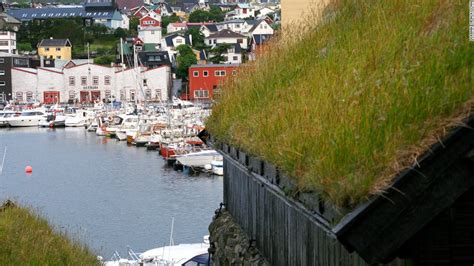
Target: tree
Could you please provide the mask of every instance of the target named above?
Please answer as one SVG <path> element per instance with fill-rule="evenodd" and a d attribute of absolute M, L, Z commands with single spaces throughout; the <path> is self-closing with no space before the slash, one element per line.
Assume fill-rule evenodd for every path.
<path fill-rule="evenodd" d="M 162 27 L 163 28 L 165 29 L 171 23 L 179 22 L 180 20 L 180 18 L 174 13 L 170 16 L 163 16 L 161 21 Z"/>
<path fill-rule="evenodd" d="M 137 30 L 139 23 L 139 18 L 134 16 L 132 16 L 129 21 L 129 27 L 130 35 L 137 35 Z"/>
<path fill-rule="evenodd" d="M 210 9 L 209 14 L 210 12 L 213 21 L 220 22 L 224 20 L 225 14 L 220 7 L 216 6 L 211 6 Z"/>
<path fill-rule="evenodd" d="M 196 10 L 190 13 L 189 18 L 189 22 L 206 22 L 210 21 L 210 13 L 204 10 L 199 10 Z"/>
<path fill-rule="evenodd" d="M 226 54 L 227 52 L 231 47 L 231 45 L 229 44 L 223 43 L 225 44 L 219 44 L 217 45 L 209 51 L 209 53 L 211 56 L 209 59 L 209 61 L 215 64 L 217 64 L 222 63 L 226 61 L 226 59 L 223 54 Z"/>
<path fill-rule="evenodd" d="M 176 48 L 179 54 L 177 58 L 177 67 L 176 74 L 178 78 L 188 79 L 188 70 L 190 66 L 197 63 L 196 55 L 194 53 L 191 47 L 187 45 L 180 45 Z"/>
<path fill-rule="evenodd" d="M 105 56 L 101 56 L 94 59 L 94 63 L 97 64 L 102 65 L 106 65 L 110 66 L 112 62 L 116 61 L 115 60 L 115 57 L 112 55 L 103 55 Z"/>
<path fill-rule="evenodd" d="M 32 47 L 31 43 L 27 42 L 25 43 L 18 43 L 17 45 L 18 51 L 23 52 L 28 52 L 33 51 L 33 47 Z"/>
<path fill-rule="evenodd" d="M 199 28 L 195 27 L 191 27 L 193 28 L 189 28 L 186 32 L 186 34 L 188 34 L 192 36 L 192 40 L 193 46 L 194 48 L 199 50 L 207 48 L 204 42 L 204 36 L 201 32 Z"/>
<path fill-rule="evenodd" d="M 127 35 L 127 31 L 122 28 L 118 27 L 120 28 L 117 28 L 114 32 L 114 36 L 117 38 L 125 38 Z"/>

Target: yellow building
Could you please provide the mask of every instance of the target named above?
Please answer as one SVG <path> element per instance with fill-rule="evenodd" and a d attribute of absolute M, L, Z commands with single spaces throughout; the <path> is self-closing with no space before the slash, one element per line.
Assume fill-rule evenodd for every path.
<path fill-rule="evenodd" d="M 326 7 L 330 0 L 281 0 L 281 10 L 282 26 L 285 27 L 293 23 L 297 23 L 311 15 L 312 16 L 319 16 L 322 10 Z"/>
<path fill-rule="evenodd" d="M 67 39 L 55 39 L 49 38 L 51 39 L 43 39 L 38 45 L 38 55 L 45 58 L 56 59 L 68 59 L 68 60 L 72 59 L 72 47 L 71 42 Z"/>

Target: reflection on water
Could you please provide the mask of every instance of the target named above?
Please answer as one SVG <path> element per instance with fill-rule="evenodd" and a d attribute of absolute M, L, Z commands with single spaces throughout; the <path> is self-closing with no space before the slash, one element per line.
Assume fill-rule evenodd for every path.
<path fill-rule="evenodd" d="M 74 129 L 69 128 L 56 130 L 36 128 L 25 129 L 0 129 L 0 150 L 3 156 L 4 146 L 8 147 L 4 170 L 0 178 L 0 200 L 11 198 L 37 210 L 57 228 L 66 231 L 89 245 L 107 259 L 115 249 L 125 254 L 127 244 L 137 251 L 142 251 L 169 243 L 171 220 L 175 217 L 174 231 L 173 235 L 175 243 L 193 243 L 201 241 L 203 235 L 208 234 L 207 229 L 214 211 L 222 200 L 222 178 L 204 176 L 188 177 L 165 167 L 165 163 L 156 152 L 149 152 L 142 148 L 129 147 L 123 142 L 99 137 L 80 128 Z M 33 174 L 27 174 L 23 171 L 28 164 L 33 167 Z"/>

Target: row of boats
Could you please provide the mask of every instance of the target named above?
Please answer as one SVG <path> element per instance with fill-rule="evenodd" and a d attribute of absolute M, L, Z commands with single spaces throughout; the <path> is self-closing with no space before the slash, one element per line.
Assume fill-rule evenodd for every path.
<path fill-rule="evenodd" d="M 19 110 L 12 106 L 7 106 L 0 114 L 0 127 L 47 127 L 51 128 L 68 127 L 84 127 L 88 132 L 93 132 L 98 136 L 110 137 L 138 147 L 145 147 L 150 150 L 157 150 L 168 164 L 178 170 L 182 170 L 187 173 L 205 172 L 217 175 L 223 175 L 223 160 L 222 155 L 207 146 L 197 135 L 204 129 L 204 122 L 211 110 L 196 106 L 191 102 L 174 99 L 172 103 L 167 105 L 143 106 L 130 105 L 119 108 L 114 108 L 101 104 L 88 108 L 63 107 L 56 104 L 47 108 L 43 106 L 29 109 Z"/>

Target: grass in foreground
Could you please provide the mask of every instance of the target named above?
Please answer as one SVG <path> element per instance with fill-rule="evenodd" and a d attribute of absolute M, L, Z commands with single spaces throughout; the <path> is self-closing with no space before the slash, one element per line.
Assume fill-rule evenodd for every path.
<path fill-rule="evenodd" d="M 95 255 L 82 245 L 68 239 L 66 235 L 54 232 L 46 221 L 30 211 L 16 206 L 4 207 L 0 207 L 0 265 L 99 265 Z"/>
<path fill-rule="evenodd" d="M 237 77 L 228 81 L 207 125 L 211 133 L 219 139 L 246 150 L 278 166 L 296 179 L 301 190 L 315 190 L 337 207 L 352 207 L 387 188 L 395 174 L 402 169 L 415 163 L 415 159 L 432 144 L 444 136 L 454 120 L 472 115 L 474 88 L 471 82 L 473 76 L 474 44 L 468 41 L 469 12 L 467 1 L 401 0 L 340 0 L 330 6 L 331 12 L 322 24 L 299 35 L 290 33 L 270 47 L 265 56 L 243 68 Z"/>

